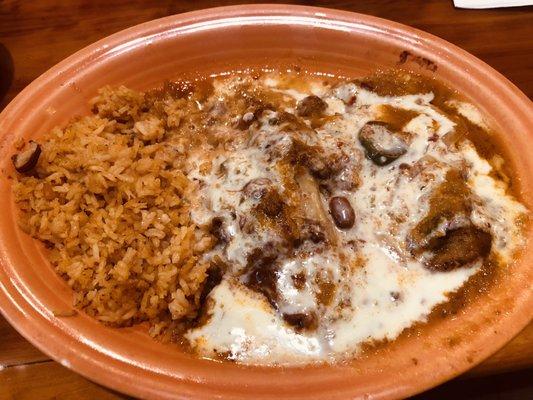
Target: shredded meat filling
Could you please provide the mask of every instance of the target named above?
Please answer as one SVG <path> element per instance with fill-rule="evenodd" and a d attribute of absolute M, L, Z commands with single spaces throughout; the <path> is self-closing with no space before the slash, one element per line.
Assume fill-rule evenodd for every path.
<path fill-rule="evenodd" d="M 447 271 L 467 265 L 480 258 L 484 258 L 490 253 L 492 238 L 490 234 L 472 225 L 470 220 L 471 206 L 471 193 L 465 182 L 465 178 L 462 172 L 456 169 L 452 169 L 447 172 L 445 180 L 434 192 L 429 201 L 429 212 L 416 226 L 411 232 L 408 240 L 408 244 L 414 254 L 418 254 L 424 251 L 430 251 L 431 255 L 425 262 L 426 268 L 436 271 Z"/>
<path fill-rule="evenodd" d="M 429 201 L 429 209 L 428 213 L 415 227 L 410 233 L 408 243 L 412 251 L 416 252 L 427 247 L 432 239 L 441 236 L 445 235 L 447 229 L 455 227 L 452 225 L 459 225 L 466 220 L 467 224 L 471 209 L 471 194 L 469 189 L 466 184 L 465 179 L 461 171 L 454 169 L 447 172 L 444 182 L 438 186 L 432 195 Z"/>
<path fill-rule="evenodd" d="M 480 258 L 484 258 L 490 253 L 492 238 L 490 234 L 484 231 L 474 227 L 464 227 L 448 231 L 446 235 L 435 240 L 431 247 L 433 254 L 425 264 L 430 270 L 441 271 L 447 271 L 455 269 L 471 263 Z"/>

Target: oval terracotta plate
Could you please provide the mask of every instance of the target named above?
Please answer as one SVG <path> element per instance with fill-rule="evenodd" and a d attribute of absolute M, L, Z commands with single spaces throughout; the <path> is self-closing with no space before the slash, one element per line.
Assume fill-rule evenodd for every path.
<path fill-rule="evenodd" d="M 496 130 L 502 133 L 518 175 L 518 181 L 525 203 L 531 208 L 533 201 L 532 107 L 530 101 L 501 75 L 469 54 L 433 36 L 402 25 L 369 16 L 317 8 L 269 5 L 220 8 L 169 17 L 140 25 L 113 35 L 80 51 L 54 67 L 32 83 L 0 114 L 0 158 L 2 162 L 0 210 L 0 306 L 3 314 L 20 333 L 41 350 L 64 365 L 99 383 L 132 395 L 154 398 L 311 398 L 343 399 L 356 397 L 399 398 L 419 392 L 463 372 L 498 349 L 530 321 L 533 299 L 530 287 L 533 276 L 533 246 L 527 246 L 521 261 L 510 267 L 496 285 L 467 305 L 456 315 L 425 327 L 420 335 L 405 335 L 393 344 L 371 351 L 348 365 L 293 368 L 259 368 L 195 359 L 174 347 L 152 341 L 143 328 L 115 329 L 107 328 L 81 313 L 74 316 L 54 316 L 71 309 L 72 293 L 45 259 L 40 245 L 22 233 L 17 224 L 8 176 L 13 172 L 9 161 L 13 143 L 19 137 L 36 137 L 76 115 L 89 113 L 87 102 L 100 86 L 122 84 L 138 89 L 153 87 L 168 79 L 190 77 L 254 67 L 284 67 L 297 65 L 310 71 L 349 76 L 360 76 L 379 68 L 395 67 L 401 61 L 409 68 L 440 80 L 458 90 L 488 117 Z"/>

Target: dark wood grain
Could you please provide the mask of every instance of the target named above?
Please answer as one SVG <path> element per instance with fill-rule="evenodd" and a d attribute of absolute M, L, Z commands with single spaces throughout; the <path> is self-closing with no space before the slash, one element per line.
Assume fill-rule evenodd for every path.
<path fill-rule="evenodd" d="M 32 363 L 49 360 L 49 358 L 26 341 L 18 332 L 14 330 L 4 318 L 0 314 L 0 368 L 5 367 L 14 366 L 26 363 Z"/>
<path fill-rule="evenodd" d="M 532 384 L 533 376 L 533 368 L 519 371 L 491 376 L 490 378 L 484 377 L 475 377 L 468 380 L 456 379 L 442 385 L 412 398 L 410 400 L 457 400 L 461 399 L 476 400 L 524 400 L 533 398 Z"/>
<path fill-rule="evenodd" d="M 91 0 L 22 1 L 5 0 L 0 3 L 0 41 L 10 53 L 14 61 L 14 79 L 9 91 L 0 105 L 5 105 L 24 87 L 47 69 L 77 50 L 103 37 L 130 26 L 156 18 L 177 13 L 219 5 L 241 4 L 247 2 L 201 0 L 191 1 L 120 0 L 116 1 Z M 460 46 L 483 60 L 506 76 L 531 98 L 533 94 L 533 59 L 531 55 L 533 48 L 533 14 L 530 8 L 495 10 L 461 10 L 453 8 L 451 1 L 436 0 L 414 1 L 375 0 L 371 1 L 284 1 L 288 3 L 326 6 L 369 14 L 401 22 L 430 32 Z"/>
<path fill-rule="evenodd" d="M 33 80 L 49 68 L 69 55 L 89 44 L 110 34 L 139 23 L 173 14 L 220 5 L 253 3 L 249 1 L 177 0 L 50 0 L 30 1 L 0 0 L 0 110 Z M 461 47 L 483 60 L 508 78 L 528 96 L 533 99 L 533 7 L 490 10 L 460 10 L 453 7 L 451 0 L 358 0 L 332 1 L 281 1 L 287 3 L 322 6 L 369 14 L 407 24 L 429 32 Z M 0 316 L 0 399 L 125 399 L 126 397 L 103 388 L 52 361 L 26 341 Z M 533 392 L 533 377 L 527 368 L 533 367 L 533 325 L 529 325 L 521 334 L 495 355 L 462 377 L 425 394 L 419 398 L 435 399 L 440 398 L 525 398 Z M 522 369 L 517 375 L 507 374 L 501 378 L 482 378 L 484 375 Z M 495 386 L 499 379 L 504 383 Z"/>
<path fill-rule="evenodd" d="M 54 399 L 69 400 L 119 400 L 128 399 L 129 397 L 109 390 L 91 382 L 67 369 L 59 364 L 51 361 L 46 361 L 38 363 L 11 367 L 0 371 L 0 399 L 35 400 L 50 400 Z"/>

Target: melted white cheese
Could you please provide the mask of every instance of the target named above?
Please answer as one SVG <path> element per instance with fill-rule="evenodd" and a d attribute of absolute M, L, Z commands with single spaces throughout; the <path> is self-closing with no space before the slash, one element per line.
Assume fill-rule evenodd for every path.
<path fill-rule="evenodd" d="M 446 102 L 446 104 L 456 109 L 459 114 L 466 118 L 471 122 L 487 130 L 487 125 L 481 113 L 478 108 L 473 105 L 472 104 L 456 100 L 450 100 Z"/>
<path fill-rule="evenodd" d="M 514 254 L 520 246 L 521 226 L 519 219 L 528 211 L 525 207 L 510 196 L 506 194 L 506 188 L 504 183 L 491 177 L 492 167 L 488 162 L 480 157 L 472 146 L 464 145 L 462 149 L 462 153 L 469 166 L 470 173 L 468 183 L 474 194 L 478 197 L 478 201 L 474 203 L 474 208 L 472 214 L 473 223 L 490 231 L 493 237 L 493 248 L 504 263 L 511 262 Z"/>
<path fill-rule="evenodd" d="M 189 332 L 185 337 L 194 344 L 198 351 L 202 354 L 213 356 L 218 353 L 231 352 L 230 359 L 246 363 L 263 363 L 266 359 L 275 363 L 294 363 L 310 361 L 320 359 L 323 355 L 323 347 L 320 343 L 320 338 L 299 334 L 285 324 L 278 314 L 274 312 L 271 306 L 262 296 L 238 283 L 225 280 L 212 291 L 210 297 L 214 304 L 211 310 L 211 318 L 205 325 Z"/>
<path fill-rule="evenodd" d="M 331 350 L 338 353 L 353 353 L 355 343 L 363 343 L 370 340 L 394 339 L 407 327 L 418 321 L 423 321 L 434 306 L 445 301 L 447 293 L 457 290 L 479 267 L 462 268 L 449 272 L 430 272 L 418 262 L 411 260 L 401 262 L 383 245 L 369 243 L 362 245 L 362 255 L 366 258 L 367 262 L 364 268 L 356 272 L 352 279 L 351 302 L 352 308 L 344 317 L 333 322 L 330 328 L 334 335 L 331 341 Z"/>
<path fill-rule="evenodd" d="M 429 197 L 451 168 L 467 164 L 469 173 L 467 184 L 475 197 L 471 222 L 494 235 L 492 252 L 507 263 L 522 244 L 521 231 L 516 221 L 528 210 L 506 193 L 504 184 L 491 178 L 491 165 L 480 157 L 467 141 L 453 151 L 440 139 L 454 130 L 454 123 L 431 104 L 433 93 L 393 97 L 378 95 L 348 82 L 329 91 L 315 87 L 312 91 L 322 96 L 328 106 L 326 113 L 334 118 L 311 135 L 302 137 L 308 144 L 320 146 L 324 152 L 338 151 L 339 140 L 352 162 L 360 164 L 360 186 L 354 191 L 338 190 L 332 194 L 347 197 L 355 210 L 356 220 L 353 229 L 338 232 L 345 259 L 333 249 L 283 261 L 278 272 L 276 285 L 281 299 L 277 313 L 265 298 L 245 287 L 229 274 L 211 293 L 210 319 L 206 324 L 187 333 L 186 337 L 199 354 L 210 357 L 229 352 L 229 358 L 243 363 L 262 364 L 293 364 L 317 360 L 330 361 L 356 354 L 363 343 L 374 340 L 393 340 L 406 328 L 418 321 L 424 321 L 434 307 L 447 300 L 447 295 L 461 287 L 480 267 L 480 262 L 448 272 L 433 272 L 424 267 L 421 259 L 414 258 L 406 247 L 408 232 L 427 214 Z M 193 205 L 192 218 L 198 225 L 205 225 L 215 216 L 224 216 L 232 237 L 222 253 L 232 265 L 232 272 L 245 268 L 249 253 L 276 238 L 266 229 L 246 233 L 241 230 L 238 220 L 249 215 L 253 206 L 249 200 L 243 200 L 241 190 L 251 179 L 268 178 L 279 191 L 283 193 L 283 184 L 276 171 L 272 150 L 282 153 L 291 146 L 290 137 L 266 121 L 277 114 L 273 112 L 256 125 L 253 139 L 213 158 L 211 173 L 201 174 L 200 166 L 207 156 L 200 152 L 191 157 L 189 178 L 199 183 L 199 202 Z M 366 159 L 357 135 L 364 124 L 379 117 L 379 107 L 385 104 L 419 113 L 402 128 L 411 137 L 407 153 L 386 166 L 378 166 Z M 279 314 L 300 312 L 315 310 L 320 318 L 317 330 L 299 332 L 288 325 Z M 317 303 L 316 276 L 325 272 L 337 286 L 331 305 Z M 291 89 L 276 89 L 277 79 L 268 79 L 264 84 L 298 100 L 308 95 Z M 305 275 L 305 286 L 299 289 L 294 286 L 293 276 L 299 273 Z M 216 85 L 222 96 L 231 92 L 232 84 Z M 474 119 L 471 108 L 461 103 L 457 107 Z M 418 173 L 405 174 L 399 164 L 407 165 Z M 223 163 L 226 173 L 222 176 L 216 172 Z"/>

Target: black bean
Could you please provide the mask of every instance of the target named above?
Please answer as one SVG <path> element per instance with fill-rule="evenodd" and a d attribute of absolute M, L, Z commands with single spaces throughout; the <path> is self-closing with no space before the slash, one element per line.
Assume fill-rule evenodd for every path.
<path fill-rule="evenodd" d="M 330 213 L 337 227 L 341 229 L 349 229 L 353 227 L 355 220 L 355 213 L 349 201 L 345 197 L 339 196 L 335 196 L 330 199 L 329 203 L 329 207 Z"/>

